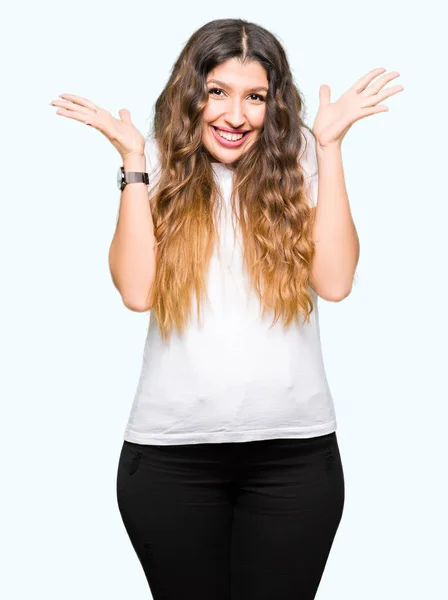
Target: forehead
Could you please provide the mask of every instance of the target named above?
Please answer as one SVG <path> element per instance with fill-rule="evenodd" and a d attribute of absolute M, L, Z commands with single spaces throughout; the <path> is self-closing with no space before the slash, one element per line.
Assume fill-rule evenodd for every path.
<path fill-rule="evenodd" d="M 230 89 L 236 88 L 240 89 L 253 88 L 259 86 L 263 86 L 268 87 L 268 83 L 267 74 L 264 68 L 259 62 L 253 61 L 245 63 L 241 63 L 238 59 L 232 58 L 217 66 L 207 74 L 207 82 L 213 79 L 226 84 Z"/>

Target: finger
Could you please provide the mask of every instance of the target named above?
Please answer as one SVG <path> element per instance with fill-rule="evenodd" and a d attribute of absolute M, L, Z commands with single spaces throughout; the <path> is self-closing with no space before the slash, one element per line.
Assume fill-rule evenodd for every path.
<path fill-rule="evenodd" d="M 370 95 L 376 94 L 388 83 L 400 75 L 401 74 L 397 72 L 393 72 L 385 75 L 373 84 L 367 87 L 363 92 Z"/>
<path fill-rule="evenodd" d="M 90 100 L 77 95 L 69 94 L 60 94 L 59 96 L 64 99 L 65 99 L 69 100 L 75 104 L 89 108 L 91 110 L 95 110 L 93 111 L 98 112 L 99 108 Z"/>
<path fill-rule="evenodd" d="M 356 91 L 356 93 L 362 92 L 373 79 L 382 73 L 383 73 L 387 70 L 384 68 L 378 68 L 372 70 L 365 75 L 361 78 L 353 85 L 351 89 Z"/>
<path fill-rule="evenodd" d="M 388 112 L 389 108 L 385 105 L 381 105 L 371 108 L 367 109 L 363 109 L 363 111 L 360 117 L 359 116 L 359 120 L 371 115 L 383 112 Z"/>
<path fill-rule="evenodd" d="M 61 115 L 82 122 L 87 125 L 93 126 L 98 129 L 97 123 L 90 118 L 88 113 L 82 113 L 69 110 L 63 108 L 59 108 L 56 112 L 57 115 Z M 93 116 L 91 112 L 90 111 L 90 116 Z"/>
<path fill-rule="evenodd" d="M 61 101 L 57 100 L 56 101 L 52 101 L 51 104 L 67 110 L 72 110 L 86 114 L 90 114 L 93 112 L 89 109 L 81 106 L 70 102 L 61 100 Z"/>
<path fill-rule="evenodd" d="M 404 86 L 394 86 L 383 91 L 382 93 L 376 94 L 372 96 L 368 96 L 363 102 L 363 108 L 376 105 L 380 102 L 391 96 L 404 90 Z"/>

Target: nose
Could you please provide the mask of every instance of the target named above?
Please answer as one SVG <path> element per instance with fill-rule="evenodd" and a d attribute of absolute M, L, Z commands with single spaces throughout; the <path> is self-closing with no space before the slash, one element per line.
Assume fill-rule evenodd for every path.
<path fill-rule="evenodd" d="M 230 128 L 237 129 L 244 128 L 246 121 L 243 111 L 242 103 L 237 99 L 235 99 L 230 108 L 227 114 L 226 119 L 227 123 Z"/>

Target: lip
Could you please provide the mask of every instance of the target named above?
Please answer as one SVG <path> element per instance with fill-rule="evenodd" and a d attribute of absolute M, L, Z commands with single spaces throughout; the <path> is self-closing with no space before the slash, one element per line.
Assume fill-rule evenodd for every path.
<path fill-rule="evenodd" d="M 241 139 L 234 141 L 230 141 L 223 138 L 218 134 L 214 126 L 210 125 L 212 132 L 214 137 L 221 146 L 228 148 L 235 148 L 241 146 L 246 140 L 250 134 L 249 130 Z M 231 132 L 234 133 L 236 132 Z"/>
<path fill-rule="evenodd" d="M 232 129 L 225 127 L 211 126 L 214 127 L 217 129 L 231 133 L 245 133 L 251 130 L 236 129 Z"/>

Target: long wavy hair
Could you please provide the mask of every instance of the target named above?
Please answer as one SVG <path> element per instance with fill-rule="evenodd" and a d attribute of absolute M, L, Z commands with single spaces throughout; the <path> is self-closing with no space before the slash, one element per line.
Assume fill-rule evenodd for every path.
<path fill-rule="evenodd" d="M 214 176 L 211 156 L 202 143 L 202 114 L 208 100 L 207 74 L 218 65 L 232 58 L 242 61 L 258 61 L 266 71 L 269 84 L 263 128 L 251 147 L 233 163 L 232 213 L 240 225 L 243 254 L 243 266 L 259 299 L 262 316 L 273 311 L 273 325 L 281 318 L 285 327 L 302 315 L 307 322 L 313 309 L 313 299 L 308 289 L 310 271 L 315 249 L 312 237 L 313 215 L 305 193 L 305 177 L 298 158 L 303 152 L 307 140 L 301 133 L 302 127 L 312 131 L 304 122 L 304 102 L 300 92 L 295 85 L 284 49 L 274 35 L 259 25 L 240 19 L 218 19 L 205 24 L 190 37 L 173 67 L 168 82 L 156 101 L 151 135 L 156 139 L 160 158 L 160 174 L 150 194 L 150 203 L 154 224 L 156 268 L 151 294 L 152 300 L 150 307 L 159 327 L 162 339 L 167 342 L 173 326 L 181 334 L 190 320 L 194 294 L 198 319 L 201 320 L 201 307 L 206 295 L 206 274 L 215 244 L 219 238 L 217 215 L 222 197 Z"/>

